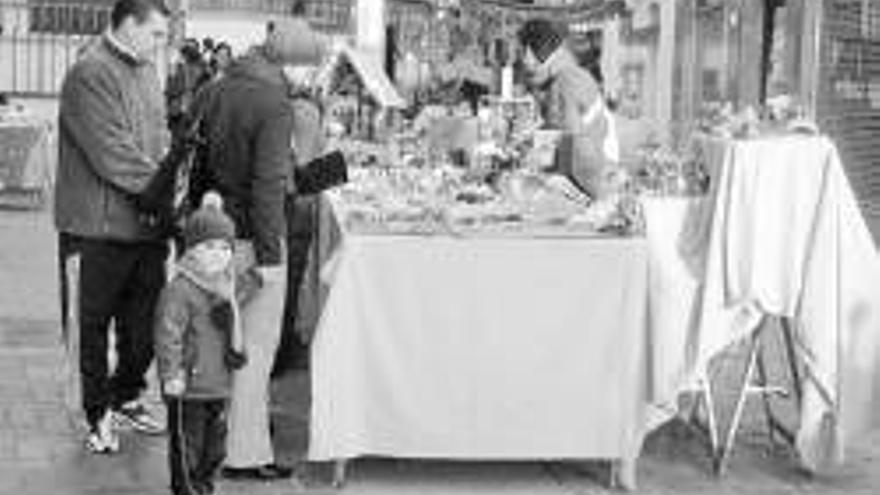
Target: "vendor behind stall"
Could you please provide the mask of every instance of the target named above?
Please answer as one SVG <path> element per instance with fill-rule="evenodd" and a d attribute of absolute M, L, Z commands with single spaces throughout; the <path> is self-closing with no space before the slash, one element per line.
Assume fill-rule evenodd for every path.
<path fill-rule="evenodd" d="M 519 41 L 525 50 L 523 62 L 530 84 L 542 102 L 542 115 L 548 127 L 562 130 L 564 134 L 556 152 L 555 170 L 570 177 L 586 192 L 594 198 L 601 198 L 610 193 L 607 177 L 611 168 L 617 161 L 616 137 L 599 85 L 587 69 L 581 67 L 565 42 L 566 31 L 547 19 L 535 18 L 526 22 L 518 32 Z"/>

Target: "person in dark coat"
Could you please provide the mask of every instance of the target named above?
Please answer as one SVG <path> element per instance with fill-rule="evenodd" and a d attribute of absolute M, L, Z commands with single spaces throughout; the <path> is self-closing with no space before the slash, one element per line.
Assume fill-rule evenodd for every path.
<path fill-rule="evenodd" d="M 191 39 L 187 39 L 179 50 L 180 60 L 175 66 L 167 81 L 165 92 L 167 101 L 169 126 L 173 134 L 178 135 L 183 129 L 185 120 L 201 87 L 211 79 L 211 74 L 207 63 L 200 51 L 198 41 Z"/>
<path fill-rule="evenodd" d="M 208 188 L 217 190 L 225 199 L 226 211 L 235 222 L 241 246 L 236 252 L 254 265 L 262 280 L 262 286 L 242 312 L 242 319 L 248 363 L 234 374 L 229 415 L 229 432 L 224 473 L 229 478 L 270 479 L 290 476 L 293 470 L 276 464 L 270 438 L 268 405 L 270 372 L 281 330 L 287 281 L 285 195 L 292 167 L 291 137 L 294 126 L 294 112 L 288 100 L 289 89 L 283 66 L 296 61 L 306 47 L 301 36 L 304 26 L 294 20 L 283 20 L 275 23 L 265 42 L 231 64 L 225 77 L 211 84 L 206 90 L 203 114 L 204 162 L 208 171 L 193 188 L 195 194 Z"/>
<path fill-rule="evenodd" d="M 217 44 L 212 53 L 209 62 L 211 76 L 211 80 L 215 81 L 223 77 L 227 69 L 234 58 L 231 46 L 224 42 Z"/>

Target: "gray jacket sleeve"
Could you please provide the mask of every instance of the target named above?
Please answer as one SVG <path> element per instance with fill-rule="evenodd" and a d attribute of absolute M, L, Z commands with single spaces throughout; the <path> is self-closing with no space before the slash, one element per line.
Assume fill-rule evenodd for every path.
<path fill-rule="evenodd" d="M 164 383 L 172 379 L 185 376 L 184 357 L 184 336 L 191 317 L 187 302 L 186 294 L 181 287 L 172 283 L 163 290 L 158 303 L 154 329 L 154 340 L 157 369 L 160 380 Z"/>
<path fill-rule="evenodd" d="M 73 137 L 79 148 L 85 155 L 94 172 L 103 179 L 128 192 L 137 193 L 143 190 L 158 168 L 158 164 L 139 148 L 124 113 L 121 88 L 114 84 L 112 75 L 103 73 L 104 69 L 93 65 L 84 65 L 68 77 L 62 89 L 61 101 L 60 124 Z"/>

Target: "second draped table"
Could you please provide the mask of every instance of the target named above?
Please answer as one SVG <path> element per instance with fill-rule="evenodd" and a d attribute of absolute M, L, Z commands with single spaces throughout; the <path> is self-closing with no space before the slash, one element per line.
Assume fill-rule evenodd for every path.
<path fill-rule="evenodd" d="M 744 140 L 707 139 L 703 144 L 712 179 L 710 195 L 705 199 L 657 198 L 646 200 L 647 234 L 652 259 L 652 331 L 662 345 L 654 351 L 654 376 L 658 400 L 672 412 L 678 392 L 695 389 L 695 381 L 707 378 L 709 361 L 723 350 L 751 334 L 766 316 L 786 317 L 792 320 L 796 350 L 806 372 L 800 384 L 805 393 L 799 412 L 796 447 L 803 467 L 814 472 L 842 462 L 846 445 L 867 430 L 880 426 L 875 412 L 880 400 L 880 269 L 876 248 L 858 207 L 833 143 L 823 136 L 786 135 Z"/>

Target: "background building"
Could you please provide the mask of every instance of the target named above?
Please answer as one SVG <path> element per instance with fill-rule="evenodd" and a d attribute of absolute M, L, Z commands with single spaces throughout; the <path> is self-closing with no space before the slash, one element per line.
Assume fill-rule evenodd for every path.
<path fill-rule="evenodd" d="M 249 46 L 261 41 L 265 31 L 265 23 L 273 17 L 299 15 L 307 17 L 314 28 L 332 37 L 344 37 L 351 33 L 356 1 L 352 0 L 184 0 L 182 7 L 185 12 L 185 36 L 200 38 L 209 37 L 227 41 L 238 54 Z"/>
<path fill-rule="evenodd" d="M 239 52 L 262 39 L 267 19 L 281 15 L 303 15 L 329 36 L 353 42 L 372 52 L 401 84 L 419 84 L 429 79 L 438 65 L 462 54 L 495 71 L 511 56 L 516 25 L 528 16 L 548 15 L 568 25 L 573 47 L 585 63 L 597 64 L 607 95 L 618 103 L 625 134 L 637 141 L 653 134 L 659 140 L 676 143 L 689 136 L 706 102 L 730 102 L 735 106 L 760 105 L 768 95 L 784 93 L 794 96 L 837 143 L 866 215 L 880 217 L 880 82 L 880 0 L 168 0 L 175 13 L 171 40 L 157 40 L 157 58 L 163 71 L 173 59 L 174 47 L 183 36 L 216 38 L 231 43 Z M 113 0 L 0 0 L 0 90 L 22 96 L 56 96 L 66 68 L 75 60 L 78 51 L 105 29 Z M 476 20 L 474 29 L 447 31 L 449 12 L 470 12 Z"/>
<path fill-rule="evenodd" d="M 870 217 L 880 218 L 880 114 L 880 0 L 825 0 L 821 1 L 789 0 L 793 12 L 809 28 L 800 40 L 805 56 L 800 65 L 804 77 L 796 83 L 813 110 L 823 131 L 831 135 L 836 141 L 849 174 L 850 180 L 862 203 L 864 212 Z"/>
<path fill-rule="evenodd" d="M 78 51 L 89 43 L 105 29 L 109 22 L 109 12 L 115 0 L 0 0 L 0 90 L 22 96 L 55 96 L 60 88 L 60 84 L 67 67 L 75 61 Z M 250 45 L 260 41 L 265 32 L 265 24 L 272 17 L 298 14 L 307 16 L 317 29 L 334 36 L 350 33 L 354 0 L 165 0 L 173 12 L 171 37 L 167 40 L 157 40 L 156 48 L 160 69 L 164 71 L 173 60 L 174 48 L 186 35 L 201 38 L 210 37 L 228 41 L 240 52 Z"/>
<path fill-rule="evenodd" d="M 79 50 L 104 29 L 109 22 L 109 12 L 114 0 L 98 0 L 71 2 L 60 0 L 0 0 L 0 91 L 23 95 L 53 95 L 57 93 L 66 68 L 74 61 Z"/>

